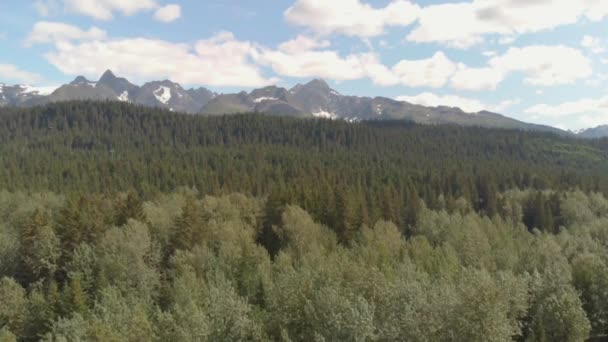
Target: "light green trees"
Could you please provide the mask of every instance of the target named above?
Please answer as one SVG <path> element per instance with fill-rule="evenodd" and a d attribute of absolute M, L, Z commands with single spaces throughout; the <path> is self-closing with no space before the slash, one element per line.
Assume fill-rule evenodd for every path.
<path fill-rule="evenodd" d="M 159 252 L 154 245 L 146 225 L 134 220 L 129 220 L 125 226 L 108 230 L 100 242 L 97 253 L 97 261 L 100 272 L 107 282 L 119 289 L 125 294 L 131 293 L 144 298 L 152 297 L 159 285 L 159 279 L 160 275 L 157 268 L 159 261 Z"/>
<path fill-rule="evenodd" d="M 535 192 L 509 191 L 497 202 L 505 205 L 491 218 L 445 203 L 440 211 L 422 208 L 405 234 L 395 223 L 381 221 L 352 231 L 348 241 L 339 239 L 336 230 L 318 223 L 307 211 L 293 205 L 277 206 L 271 225 L 265 225 L 263 200 L 237 195 L 197 198 L 197 193 L 183 190 L 142 203 L 133 201 L 123 216 L 128 221 L 116 227 L 116 213 L 103 211 L 114 208 L 110 199 L 83 199 L 60 210 L 56 204 L 42 202 L 36 208 L 24 204 L 28 197 L 0 194 L 0 214 L 5 220 L 0 226 L 0 255 L 8 258 L 0 261 L 0 340 L 51 341 L 97 340 L 102 341 L 426 341 L 584 341 L 587 337 L 604 335 L 608 328 L 608 207 L 602 195 L 567 192 L 559 196 L 566 224 L 559 232 L 530 230 L 523 224 L 521 208 Z M 259 242 L 267 227 L 276 239 L 276 252 L 272 256 Z M 133 219 L 142 209 L 146 223 Z M 582 199 L 583 210 L 572 199 Z M 4 207 L 21 208 L 12 212 Z"/>
<path fill-rule="evenodd" d="M 588 253 L 575 256 L 572 262 L 572 271 L 574 287 L 579 291 L 583 307 L 591 324 L 594 335 L 602 336 L 608 332 L 608 268 L 604 260 L 597 255 Z"/>
<path fill-rule="evenodd" d="M 57 268 L 57 263 L 61 255 L 60 242 L 53 229 L 48 214 L 41 210 L 35 210 L 31 217 L 25 224 L 21 230 L 21 256 L 23 268 L 22 272 L 34 278 L 24 277 L 29 282 L 37 280 L 41 278 L 52 278 Z"/>
<path fill-rule="evenodd" d="M 570 284 L 561 284 L 559 279 L 556 279 L 550 276 L 542 276 L 537 273 L 532 276 L 530 283 L 531 296 L 528 312 L 528 323 L 524 329 L 525 341 L 556 341 L 581 342 L 586 340 L 589 336 L 591 327 L 584 310 L 583 311 L 582 303 L 575 289 Z"/>
<path fill-rule="evenodd" d="M 0 329 L 5 330 L 4 334 L 8 339 L 9 333 L 18 336 L 22 334 L 23 325 L 26 319 L 27 311 L 27 300 L 25 291 L 14 279 L 3 277 L 5 278 L 0 279 Z"/>

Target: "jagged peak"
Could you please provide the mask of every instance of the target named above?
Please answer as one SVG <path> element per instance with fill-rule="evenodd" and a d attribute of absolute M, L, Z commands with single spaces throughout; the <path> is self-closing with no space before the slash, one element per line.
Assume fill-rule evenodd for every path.
<path fill-rule="evenodd" d="M 331 89 L 327 83 L 322 79 L 320 79 L 316 78 L 305 84 L 305 87 L 310 87 L 327 89 Z"/>
<path fill-rule="evenodd" d="M 114 78 L 116 77 L 114 73 L 109 69 L 108 69 L 102 74 L 102 78 L 106 77 L 110 77 Z"/>
<path fill-rule="evenodd" d="M 114 73 L 110 70 L 109 69 L 104 72 L 99 80 L 99 82 L 103 82 L 112 81 L 116 79 L 118 79 L 117 78 Z"/>
<path fill-rule="evenodd" d="M 81 75 L 78 76 L 69 84 L 73 85 L 86 84 L 90 84 L 91 82 L 85 77 Z"/>

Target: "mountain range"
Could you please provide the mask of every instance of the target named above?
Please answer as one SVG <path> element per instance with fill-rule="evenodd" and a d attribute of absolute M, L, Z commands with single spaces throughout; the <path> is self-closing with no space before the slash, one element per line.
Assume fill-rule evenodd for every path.
<path fill-rule="evenodd" d="M 215 115 L 254 112 L 302 117 L 319 117 L 351 121 L 370 120 L 406 120 L 420 124 L 454 124 L 458 125 L 543 131 L 547 131 L 569 135 L 576 134 L 551 127 L 527 123 L 487 111 L 475 113 L 467 113 L 459 108 L 442 106 L 436 107 L 427 107 L 384 97 L 360 97 L 343 95 L 334 90 L 324 80 L 316 79 L 304 84 L 298 84 L 290 89 L 274 86 L 270 86 L 247 92 L 228 94 L 219 94 L 202 87 L 195 89 L 185 89 L 179 84 L 168 80 L 148 82 L 141 86 L 135 85 L 125 78 L 117 77 L 108 69 L 98 81 L 91 81 L 82 76 L 78 76 L 70 83 L 56 89 L 48 88 L 39 88 L 22 85 L 7 85 L 0 82 L 0 106 L 32 106 L 61 101 L 82 100 L 111 100 L 128 102 L 145 106 L 164 108 L 173 111 L 204 115 Z M 608 126 L 581 131 L 578 135 L 585 138 L 595 138 L 608 136 Z"/>

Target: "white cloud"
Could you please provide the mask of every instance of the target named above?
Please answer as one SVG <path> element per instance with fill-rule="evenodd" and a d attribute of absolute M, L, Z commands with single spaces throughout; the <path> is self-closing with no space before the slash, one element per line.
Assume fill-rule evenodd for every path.
<path fill-rule="evenodd" d="M 62 41 L 70 41 L 87 40 L 104 39 L 106 36 L 106 32 L 96 27 L 91 27 L 87 32 L 75 26 L 57 22 L 52 22 L 42 21 L 36 23 L 31 31 L 25 41 L 25 45 L 28 46 L 39 43 L 54 43 Z"/>
<path fill-rule="evenodd" d="M 553 117 L 561 117 L 573 114 L 580 114 L 592 112 L 602 112 L 608 114 L 608 97 L 604 97 L 599 99 L 587 98 L 574 101 L 561 103 L 556 105 L 540 104 L 535 105 L 526 109 L 524 113 L 534 114 L 538 114 Z"/>
<path fill-rule="evenodd" d="M 100 20 L 109 20 L 113 18 L 115 11 L 127 16 L 132 15 L 140 11 L 157 9 L 158 5 L 156 0 L 36 0 L 34 7 L 41 16 L 48 16 L 62 9 L 67 12 L 80 14 Z"/>
<path fill-rule="evenodd" d="M 374 54 L 353 54 L 343 57 L 336 51 L 330 50 L 317 50 L 316 47 L 326 46 L 324 43 L 316 42 L 307 38 L 299 37 L 294 40 L 281 44 L 277 50 L 265 49 L 260 55 L 258 59 L 259 63 L 269 66 L 277 73 L 284 76 L 303 78 L 310 77 L 318 77 L 327 78 L 335 80 L 352 80 L 364 78 L 366 76 L 365 65 L 372 63 L 379 64 Z M 305 42 L 299 48 L 297 42 Z"/>
<path fill-rule="evenodd" d="M 303 51 L 307 51 L 316 49 L 321 48 L 326 48 L 330 46 L 330 42 L 327 40 L 319 40 L 308 37 L 303 35 L 299 35 L 294 39 L 287 41 L 283 43 L 279 46 L 279 50 L 289 53 L 297 53 Z"/>
<path fill-rule="evenodd" d="M 499 84 L 505 79 L 505 73 L 501 70 L 496 69 L 491 67 L 471 68 L 463 64 L 459 64 L 458 69 L 453 76 L 451 80 L 451 86 L 456 89 L 473 91 L 490 90 L 495 90 Z"/>
<path fill-rule="evenodd" d="M 33 2 L 33 7 L 40 16 L 42 16 L 46 17 L 59 11 L 59 10 L 61 6 L 58 1 L 60 0 L 37 0 Z"/>
<path fill-rule="evenodd" d="M 435 88 L 443 87 L 456 70 L 456 66 L 452 61 L 447 58 L 443 52 L 436 52 L 431 58 L 419 60 L 403 60 L 396 64 L 392 69 L 393 74 L 399 79 L 399 83 L 413 87 L 425 86 Z"/>
<path fill-rule="evenodd" d="M 263 49 L 257 61 L 262 64 L 270 67 L 277 73 L 284 76 L 304 78 L 309 77 L 319 77 L 342 81 L 369 78 L 375 85 L 441 88 L 448 84 L 454 89 L 471 91 L 494 90 L 510 73 L 523 73 L 526 83 L 539 86 L 550 86 L 568 84 L 580 79 L 588 78 L 591 74 L 591 61 L 576 49 L 563 46 L 530 46 L 518 48 L 512 48 L 500 55 L 491 52 L 487 65 L 479 67 L 470 67 L 464 64 L 451 61 L 443 52 L 439 51 L 428 58 L 416 60 L 401 60 L 391 67 L 382 63 L 379 54 L 372 52 L 341 55 L 337 50 L 327 49 L 330 45 L 329 41 L 320 40 L 304 36 L 300 36 L 282 44 L 276 49 Z"/>
<path fill-rule="evenodd" d="M 607 80 L 608 82 L 608 74 L 597 73 L 591 78 L 585 81 L 585 85 L 592 87 L 599 87 L 603 85 Z"/>
<path fill-rule="evenodd" d="M 592 73 L 592 62 L 578 50 L 573 48 L 562 46 L 552 46 L 536 45 L 519 48 L 511 48 L 503 55 L 492 58 L 489 62 L 490 66 L 505 73 L 514 72 L 523 72 L 526 76 L 525 81 L 531 85 L 548 86 L 559 85 L 572 83 L 577 80 L 589 77 Z"/>
<path fill-rule="evenodd" d="M 586 98 L 554 105 L 542 104 L 538 104 L 528 108 L 524 112 L 528 114 L 532 114 L 535 119 L 540 121 L 559 120 L 566 120 L 570 121 L 572 128 L 583 128 L 592 127 L 608 123 L 608 95 L 600 98 Z"/>
<path fill-rule="evenodd" d="M 519 99 L 502 101 L 501 103 L 492 105 L 493 104 L 486 104 L 476 99 L 469 98 L 453 95 L 438 95 L 429 92 L 425 92 L 414 96 L 401 96 L 397 98 L 397 100 L 425 106 L 435 107 L 440 106 L 457 107 L 468 113 L 477 113 L 484 110 L 496 112 L 501 112 L 521 102 Z"/>
<path fill-rule="evenodd" d="M 37 83 L 43 78 L 38 74 L 23 70 L 16 66 L 12 64 L 6 64 L 0 63 L 0 79 L 7 80 L 14 82 L 21 83 Z"/>
<path fill-rule="evenodd" d="M 292 24 L 307 27 L 319 34 L 328 34 L 337 33 L 350 36 L 369 38 L 383 34 L 386 27 L 395 26 L 408 26 L 416 20 L 420 7 L 405 0 L 394 0 L 384 8 L 375 8 L 358 0 L 297 0 L 295 4 L 286 10 L 284 14 L 287 21 Z"/>
<path fill-rule="evenodd" d="M 204 84 L 216 86 L 233 86 L 252 87 L 266 85 L 275 81 L 263 77 L 259 68 L 253 61 L 259 51 L 252 43 L 238 40 L 230 32 L 222 32 L 208 39 L 198 41 L 195 45 L 169 42 L 161 40 L 140 38 L 126 39 L 113 39 L 84 42 L 79 44 L 61 42 L 56 45 L 56 50 L 46 55 L 47 60 L 65 74 L 97 77 L 107 69 L 111 69 L 117 73 L 136 80 L 158 79 L 164 77 L 185 84 Z"/>
<path fill-rule="evenodd" d="M 552 46 L 535 45 L 517 48 L 511 48 L 502 55 L 497 55 L 489 59 L 487 66 L 474 68 L 459 63 L 457 70 L 451 79 L 451 86 L 456 89 L 473 91 L 490 90 L 495 90 L 500 83 L 510 74 L 520 72 L 524 74 L 526 83 L 538 86 L 551 86 L 569 84 L 581 79 L 585 79 L 592 75 L 592 62 L 577 49 L 563 46 Z"/>
<path fill-rule="evenodd" d="M 181 17 L 181 9 L 180 5 L 174 4 L 170 4 L 163 7 L 157 9 L 154 15 L 155 19 L 162 22 L 168 23 L 176 20 Z"/>
<path fill-rule="evenodd" d="M 581 42 L 581 46 L 582 46 L 588 50 L 595 54 L 603 53 L 605 50 L 605 48 L 602 43 L 600 38 L 594 37 L 589 35 L 585 35 L 582 39 Z"/>
<path fill-rule="evenodd" d="M 608 14 L 608 3 L 604 0 L 536 0 L 532 1 L 516 0 L 474 0 L 469 2 L 447 3 L 422 7 L 419 21 L 413 31 L 407 36 L 407 40 L 415 42 L 436 42 L 459 48 L 466 48 L 484 41 L 484 37 L 488 35 L 501 35 L 500 43 L 511 44 L 517 35 L 548 30 L 564 25 L 573 24 L 579 21 L 583 16 L 593 20 L 600 20 Z"/>
<path fill-rule="evenodd" d="M 504 36 L 498 39 L 498 44 L 503 45 L 509 45 L 515 42 L 517 38 L 513 36 Z"/>
<path fill-rule="evenodd" d="M 261 64 L 271 67 L 276 73 L 285 76 L 303 78 L 318 77 L 341 81 L 368 78 L 378 85 L 384 86 L 401 85 L 412 87 L 426 87 L 439 88 L 446 84 L 456 68 L 455 64 L 446 57 L 444 53 L 438 52 L 429 58 L 417 60 L 401 60 L 390 68 L 381 63 L 379 55 L 373 52 L 357 53 L 342 56 L 338 51 L 326 49 L 331 43 L 303 36 L 299 36 L 278 46 L 278 50 L 264 49 L 257 60 Z"/>

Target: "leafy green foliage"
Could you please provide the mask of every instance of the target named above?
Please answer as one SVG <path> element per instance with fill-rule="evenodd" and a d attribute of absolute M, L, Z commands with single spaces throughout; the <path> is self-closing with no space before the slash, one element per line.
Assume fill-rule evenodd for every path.
<path fill-rule="evenodd" d="M 0 341 L 476 341 L 583 341 L 591 337 L 603 338 L 608 333 L 608 187 L 607 141 L 579 141 L 547 134 L 454 127 L 426 127 L 400 123 L 373 122 L 352 124 L 320 120 L 303 120 L 252 115 L 207 118 L 179 115 L 125 104 L 77 102 L 27 109 L 0 109 L 0 187 L 10 190 L 0 192 Z"/>

